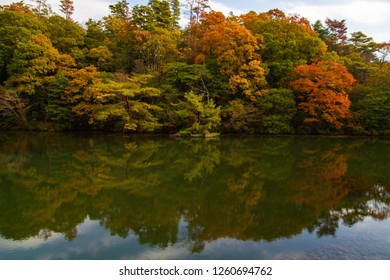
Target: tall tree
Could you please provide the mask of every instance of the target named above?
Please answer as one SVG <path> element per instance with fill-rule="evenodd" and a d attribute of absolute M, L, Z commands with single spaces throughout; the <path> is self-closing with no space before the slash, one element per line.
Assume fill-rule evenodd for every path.
<path fill-rule="evenodd" d="M 52 13 L 51 5 L 49 4 L 47 0 L 34 0 L 32 1 L 36 3 L 36 10 L 35 8 L 36 14 L 37 14 L 39 18 L 45 16 L 50 16 Z"/>
<path fill-rule="evenodd" d="M 87 27 L 93 27 L 93 30 L 100 38 L 102 34 L 107 36 L 101 43 L 95 42 L 99 45 L 106 45 L 113 55 L 114 66 L 114 70 L 130 72 L 133 66 L 134 57 L 132 53 L 134 48 L 134 41 L 136 41 L 138 37 L 134 33 L 136 28 L 131 20 L 131 13 L 127 1 L 123 0 L 113 5 L 110 5 L 110 14 L 103 18 L 102 27 L 99 22 Z M 103 31 L 103 34 L 100 32 Z M 103 29 L 99 28 L 103 27 Z"/>
<path fill-rule="evenodd" d="M 170 32 L 166 29 L 156 27 L 145 36 L 145 40 L 142 45 L 139 49 L 140 58 L 142 59 L 144 66 L 148 71 L 160 71 L 165 64 L 167 63 L 176 61 L 179 53 L 177 47 L 177 40 L 175 32 Z"/>
<path fill-rule="evenodd" d="M 175 29 L 179 28 L 179 22 L 181 13 L 180 10 L 180 1 L 178 0 L 170 0 L 171 11 L 172 15 L 172 24 Z"/>
<path fill-rule="evenodd" d="M 209 2 L 209 0 L 186 0 L 187 14 L 188 12 L 189 18 L 189 26 L 190 28 L 195 24 L 199 23 L 201 18 L 202 13 L 203 13 L 210 9 Z"/>
<path fill-rule="evenodd" d="M 385 43 L 378 44 L 377 49 L 378 47 L 378 53 L 380 54 L 379 61 L 382 66 L 387 63 L 388 63 L 390 54 L 390 42 L 383 42 Z"/>
<path fill-rule="evenodd" d="M 321 39 L 326 43 L 329 38 L 329 30 L 325 27 L 321 21 L 322 20 L 317 20 L 312 26 L 313 30 L 318 34 Z"/>
<path fill-rule="evenodd" d="M 151 31 L 155 28 L 162 28 L 170 30 L 174 29 L 178 29 L 178 22 L 180 15 L 180 10 L 178 5 L 178 1 L 158 0 L 149 0 L 148 5 L 136 5 L 133 9 L 132 14 L 134 23 L 142 29 Z"/>
<path fill-rule="evenodd" d="M 158 27 L 167 29 L 171 29 L 173 25 L 173 18 L 169 2 L 166 0 L 159 1 L 153 0 L 149 0 L 149 5 L 152 9 L 155 22 L 155 25 Z"/>
<path fill-rule="evenodd" d="M 339 54 L 344 54 L 347 48 L 346 44 L 348 39 L 347 34 L 347 30 L 346 21 L 345 19 L 341 20 L 332 20 L 328 18 L 327 18 L 325 22 L 326 25 L 329 33 L 329 39 L 327 42 L 330 48 L 335 51 Z"/>
<path fill-rule="evenodd" d="M 71 17 L 74 11 L 73 1 L 71 0 L 60 0 L 60 11 L 65 14 L 65 18 L 69 20 L 71 20 Z"/>
<path fill-rule="evenodd" d="M 130 12 L 129 3 L 125 0 L 121 0 L 115 4 L 109 5 L 110 13 L 112 16 L 123 21 L 128 21 L 130 18 Z"/>
<path fill-rule="evenodd" d="M 378 44 L 374 42 L 372 37 L 368 37 L 368 36 L 361 32 L 353 32 L 349 41 L 352 45 L 354 51 L 359 53 L 360 55 L 361 53 L 362 59 L 366 62 L 375 61 L 376 57 L 375 52 L 376 52 L 378 48 Z"/>

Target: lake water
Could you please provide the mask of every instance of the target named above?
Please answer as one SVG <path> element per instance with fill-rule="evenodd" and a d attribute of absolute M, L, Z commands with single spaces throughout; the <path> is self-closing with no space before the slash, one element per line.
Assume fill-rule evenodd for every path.
<path fill-rule="evenodd" d="M 0 259 L 386 259 L 390 258 L 390 138 L 263 137 L 222 137 L 218 139 L 173 139 L 166 137 L 134 137 L 118 135 L 64 134 L 8 134 L 0 134 Z"/>

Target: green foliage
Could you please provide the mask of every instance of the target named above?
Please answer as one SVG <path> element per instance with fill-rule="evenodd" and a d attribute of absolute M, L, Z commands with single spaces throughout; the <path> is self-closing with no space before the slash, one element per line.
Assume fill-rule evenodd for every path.
<path fill-rule="evenodd" d="M 158 89 L 145 86 L 152 77 L 149 75 L 142 75 L 132 77 L 123 82 L 112 81 L 95 85 L 95 89 L 98 93 L 100 103 L 93 107 L 93 113 L 89 122 L 102 126 L 106 126 L 110 124 L 114 121 L 122 123 L 122 130 L 126 130 L 140 132 L 152 132 L 162 127 L 153 113 L 162 109 L 158 106 L 152 104 L 153 99 L 159 96 L 160 93 Z"/>
<path fill-rule="evenodd" d="M 285 16 L 284 13 L 278 10 L 271 10 L 270 12 L 257 15 L 249 14 L 243 16 L 245 26 L 255 34 L 260 37 L 263 43 L 260 53 L 264 63 L 268 66 L 269 70 L 267 77 L 268 83 L 273 87 L 279 87 L 283 86 L 283 79 L 297 66 L 322 57 L 326 50 L 325 44 L 311 28 L 306 19 L 295 16 L 289 17 Z"/>
<path fill-rule="evenodd" d="M 190 65 L 179 62 L 171 63 L 167 65 L 166 73 L 164 78 L 164 82 L 174 88 L 180 92 L 187 92 L 192 91 L 197 94 L 203 94 L 207 96 L 209 94 L 208 87 L 212 81 L 212 77 L 205 65 L 201 65 L 197 64 Z"/>
<path fill-rule="evenodd" d="M 365 132 L 374 135 L 390 135 L 390 89 L 380 88 L 371 88 L 366 91 L 364 96 L 357 104 L 357 113 Z"/>
<path fill-rule="evenodd" d="M 73 128 L 74 123 L 74 113 L 72 110 L 72 105 L 69 101 L 64 94 L 70 80 L 64 76 L 61 71 L 58 71 L 56 75 L 53 79 L 48 86 L 48 103 L 46 107 L 46 117 L 48 121 L 52 123 L 53 128 L 56 130 L 69 130 Z"/>
<path fill-rule="evenodd" d="M 6 83 L 8 86 L 15 87 L 19 90 L 26 93 L 31 94 L 35 93 L 36 91 L 45 87 L 48 82 L 48 78 L 54 74 L 57 67 L 57 63 L 59 62 L 59 53 L 52 45 L 50 40 L 44 35 L 40 34 L 36 35 L 32 35 L 27 42 L 19 42 L 16 47 L 15 53 L 13 58 L 7 69 L 10 76 Z"/>
<path fill-rule="evenodd" d="M 268 134 L 291 134 L 295 131 L 292 125 L 293 120 L 297 111 L 297 109 L 294 96 L 291 90 L 285 89 L 272 89 L 265 92 L 262 96 L 258 98 L 258 106 L 261 113 L 261 132 Z"/>
<path fill-rule="evenodd" d="M 52 44 L 58 51 L 62 53 L 71 54 L 73 49 L 82 49 L 84 45 L 84 39 L 86 31 L 82 27 L 75 23 L 60 16 L 55 15 L 45 19 L 45 23 L 46 29 L 45 35 L 51 40 Z"/>
<path fill-rule="evenodd" d="M 170 32 L 166 29 L 156 27 L 151 31 L 146 33 L 144 39 L 143 44 L 138 50 L 140 57 L 143 61 L 144 67 L 149 72 L 161 71 L 164 65 L 167 63 L 176 61 L 178 56 L 177 41 L 177 35 L 180 35 L 180 32 L 176 31 L 174 32 Z"/>
<path fill-rule="evenodd" d="M 223 127 L 226 132 L 245 133 L 253 133 L 257 132 L 257 128 L 259 125 L 261 116 L 259 110 L 255 107 L 253 103 L 239 99 L 236 99 L 229 102 L 223 109 L 221 113 Z"/>
<path fill-rule="evenodd" d="M 109 5 L 110 13 L 113 17 L 126 21 L 129 19 L 130 15 L 129 3 L 125 0 L 120 0 L 122 1 L 119 1 L 115 4 Z"/>
<path fill-rule="evenodd" d="M 101 71 L 108 71 L 112 69 L 113 59 L 113 55 L 109 49 L 105 46 L 98 46 L 98 47 L 91 49 L 88 54 L 88 57 L 93 64 L 95 66 Z"/>
<path fill-rule="evenodd" d="M 171 0 L 168 2 L 170 2 L 172 17 L 172 27 L 176 29 L 179 29 L 180 11 L 180 1 L 178 0 Z"/>
<path fill-rule="evenodd" d="M 357 131 L 357 132 L 375 135 L 390 135 L 390 67 L 386 66 L 376 72 L 376 74 L 371 77 L 366 86 L 362 86 L 358 90 L 359 97 L 353 105 L 352 107 L 353 113 L 358 124 L 362 126 L 363 131 Z"/>
<path fill-rule="evenodd" d="M 376 57 L 374 53 L 377 51 L 378 44 L 374 42 L 372 38 L 368 36 L 361 32 L 355 32 L 351 34 L 351 38 L 349 40 L 351 43 L 353 47 L 353 51 L 359 53 L 365 62 L 374 61 L 376 60 Z"/>
<path fill-rule="evenodd" d="M 364 59 L 361 54 L 355 52 L 341 58 L 341 60 L 346 67 L 347 67 L 349 71 L 359 83 L 363 84 L 367 83 L 367 79 L 369 79 L 371 75 L 372 75 L 379 70 L 378 69 L 379 65 L 371 63 L 364 61 Z"/>
<path fill-rule="evenodd" d="M 43 28 L 42 24 L 35 18 L 31 11 L 27 10 L 27 12 L 20 12 L 13 10 L 5 9 L 0 11 L 0 83 L 3 83 L 10 75 L 7 71 L 7 67 L 11 62 L 13 58 L 15 50 L 17 45 L 22 44 L 27 42 L 32 35 L 41 33 L 41 31 Z"/>
<path fill-rule="evenodd" d="M 174 104 L 176 114 L 180 124 L 182 125 L 182 129 L 175 135 L 179 136 L 202 137 L 211 137 L 217 135 L 217 134 L 221 119 L 220 116 L 220 107 L 216 107 L 213 101 L 205 102 L 203 101 L 204 97 L 203 95 L 198 95 L 192 92 L 184 94 L 185 101 L 180 101 L 176 104 Z"/>
<path fill-rule="evenodd" d="M 100 21 L 95 21 L 91 19 L 89 19 L 86 23 L 86 28 L 87 26 L 86 33 L 84 41 L 85 39 L 85 44 L 88 49 L 91 49 L 99 46 L 103 44 L 104 44 L 104 42 L 108 40 L 107 35 L 104 29 L 103 22 L 99 20 Z"/>
<path fill-rule="evenodd" d="M 178 21 L 180 16 L 180 10 L 178 1 L 158 0 L 149 0 L 147 5 L 135 5 L 132 11 L 133 22 L 139 27 L 145 30 L 151 31 L 155 28 L 160 28 L 170 30 L 177 29 L 178 25 Z"/>

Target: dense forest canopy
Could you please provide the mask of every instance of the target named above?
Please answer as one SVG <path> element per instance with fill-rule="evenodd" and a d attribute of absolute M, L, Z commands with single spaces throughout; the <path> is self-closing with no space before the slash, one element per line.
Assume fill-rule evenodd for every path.
<path fill-rule="evenodd" d="M 130 6 L 127 0 L 123 0 L 109 6 L 110 13 L 99 20 L 88 20 L 83 27 L 72 19 L 74 8 L 72 0 L 59 0 L 61 15 L 53 14 L 46 0 L 40 0 L 29 6 L 22 1 L 0 7 L 0 129 L 55 130 L 97 130 L 112 131 L 170 133 L 181 136 L 210 136 L 221 133 L 308 134 L 351 134 L 390 135 L 390 42 L 377 42 L 362 32 L 348 33 L 346 20 L 329 19 L 312 23 L 298 15 L 288 15 L 277 9 L 259 13 L 253 11 L 237 16 L 228 16 L 210 9 L 207 0 L 187 1 L 186 12 L 189 18 L 185 29 L 179 25 L 181 11 L 178 0 L 150 0 L 147 5 Z"/>

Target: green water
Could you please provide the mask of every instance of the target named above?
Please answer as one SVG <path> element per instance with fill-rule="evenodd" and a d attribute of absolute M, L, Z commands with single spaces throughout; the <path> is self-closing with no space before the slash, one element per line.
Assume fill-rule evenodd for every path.
<path fill-rule="evenodd" d="M 390 259 L 390 139 L 368 138 L 268 137 L 223 137 L 211 140 L 197 139 L 173 139 L 166 137 L 133 137 L 118 135 L 64 134 L 9 134 L 0 134 L 0 259 Z"/>

